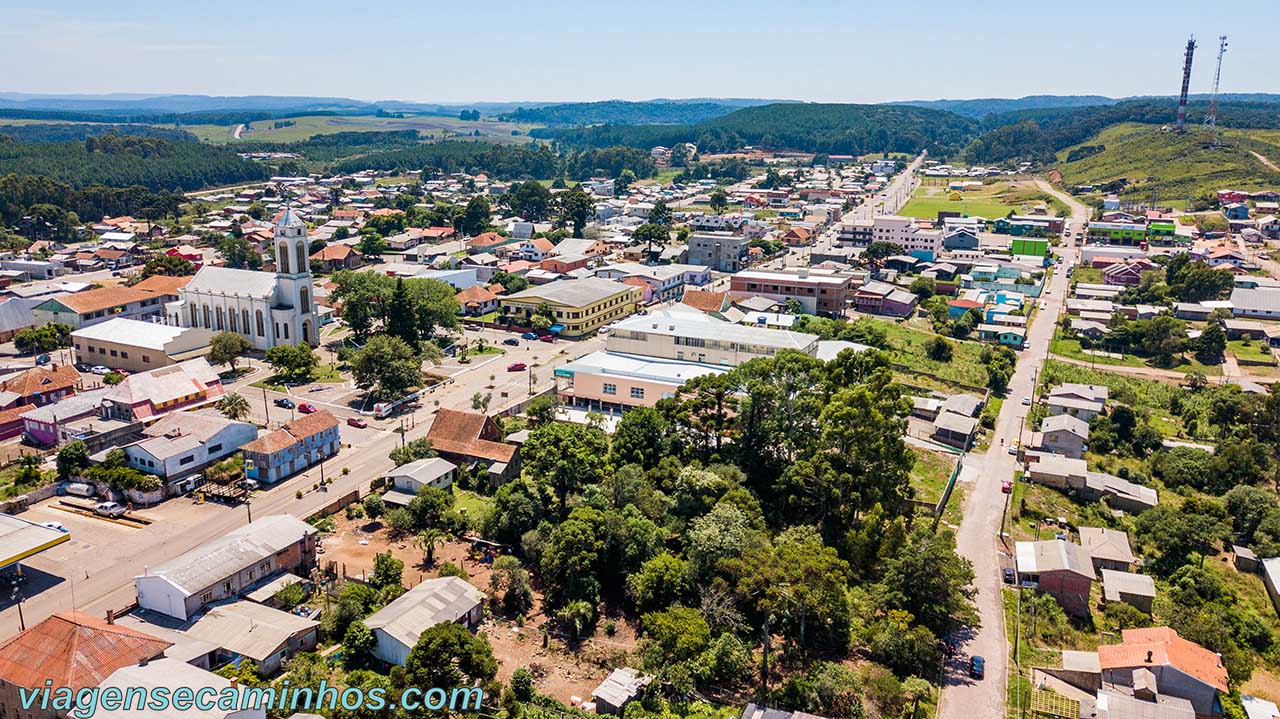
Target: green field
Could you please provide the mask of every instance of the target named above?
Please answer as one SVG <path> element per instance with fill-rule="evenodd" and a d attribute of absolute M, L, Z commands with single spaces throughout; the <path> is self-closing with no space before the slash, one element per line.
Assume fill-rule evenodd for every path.
<path fill-rule="evenodd" d="M 1280 183 L 1280 173 L 1273 171 L 1251 153 L 1257 153 L 1274 163 L 1280 163 L 1280 132 L 1271 130 L 1229 129 L 1220 131 L 1225 144 L 1219 149 L 1207 148 L 1199 128 L 1182 136 L 1162 131 L 1158 126 L 1133 123 L 1124 123 L 1107 128 L 1079 145 L 1059 153 L 1057 170 L 1062 173 L 1062 183 L 1067 186 L 1104 184 L 1125 177 L 1130 184 L 1121 195 L 1135 199 L 1149 200 L 1153 195 L 1161 204 L 1182 205 L 1188 199 L 1228 187 L 1243 190 L 1256 190 L 1274 187 Z M 1068 154 L 1079 146 L 1099 146 L 1106 148 L 1099 153 L 1071 162 L 1066 161 Z"/>
<path fill-rule="evenodd" d="M 1276 363 L 1272 351 L 1265 341 L 1253 340 L 1234 340 L 1228 342 L 1228 351 L 1236 357 L 1238 361 L 1256 364 L 1274 365 Z"/>
<path fill-rule="evenodd" d="M 904 216 L 928 219 L 935 219 L 940 211 L 957 211 L 967 216 L 979 216 L 990 220 L 1007 216 L 1011 211 L 1017 214 L 1029 213 L 1033 206 L 1042 202 L 1049 206 L 1052 212 L 1065 215 L 1065 207 L 1058 201 L 1029 183 L 1007 182 L 1000 181 L 985 185 L 981 188 L 960 192 L 961 200 L 950 200 L 946 182 L 923 185 L 916 190 L 912 199 L 897 213 Z"/>
<path fill-rule="evenodd" d="M 425 138 L 438 139 L 447 135 L 471 135 L 478 130 L 486 140 L 503 142 L 529 142 L 528 132 L 534 125 L 483 120 L 477 121 L 463 121 L 454 117 L 436 116 L 415 116 L 400 118 L 368 116 L 325 116 L 315 115 L 276 120 L 264 120 L 251 123 L 238 140 L 232 138 L 235 125 L 185 125 L 181 128 L 191 132 L 202 140 L 213 143 L 251 142 L 255 141 L 288 142 L 303 140 L 315 135 L 357 131 L 375 131 L 416 130 Z M 294 124 L 279 128 L 273 126 L 278 122 L 290 122 Z M 512 131 L 517 131 L 519 135 L 512 135 Z"/>

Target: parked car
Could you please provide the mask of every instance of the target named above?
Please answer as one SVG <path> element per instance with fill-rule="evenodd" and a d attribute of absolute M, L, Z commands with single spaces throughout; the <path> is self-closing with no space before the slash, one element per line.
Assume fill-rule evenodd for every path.
<path fill-rule="evenodd" d="M 286 397 L 278 398 L 273 401 L 273 405 L 286 409 L 295 409 L 295 403 L 290 399 Z"/>
<path fill-rule="evenodd" d="M 1008 454 L 1017 456 L 1019 448 L 1019 444 L 1016 440 L 1008 445 Z"/>
<path fill-rule="evenodd" d="M 1006 479 L 1002 481 L 1001 489 L 1002 493 L 1008 494 L 1012 493 L 1013 489 L 1013 483 L 1011 479 Z"/>
<path fill-rule="evenodd" d="M 61 524 L 55 521 L 48 521 L 41 523 L 41 526 L 52 529 L 65 533 L 69 531 Z"/>
<path fill-rule="evenodd" d="M 1021 401 L 1021 405 L 1027 406 L 1031 405 L 1031 396 L 1024 396 Z"/>
<path fill-rule="evenodd" d="M 539 341 L 546 343 L 552 343 L 556 341 L 555 335 L 547 334 L 539 337 Z"/>
<path fill-rule="evenodd" d="M 100 365 L 95 365 L 90 370 L 93 374 L 98 375 L 104 376 L 111 373 L 111 369 L 107 367 Z"/>
<path fill-rule="evenodd" d="M 315 413 L 318 409 L 313 405 L 305 402 L 298 405 L 297 408 L 298 412 L 305 414 Z"/>
<path fill-rule="evenodd" d="M 367 421 L 360 417 L 351 417 L 346 420 L 347 425 L 358 428 L 367 428 L 368 425 Z"/>
<path fill-rule="evenodd" d="M 538 334 L 535 332 L 529 331 L 531 332 L 526 332 L 521 334 L 522 339 L 530 340 L 534 340 L 538 338 Z"/>
<path fill-rule="evenodd" d="M 37 357 L 35 361 L 36 365 L 42 366 L 51 363 L 51 358 L 48 354 L 44 354 Z"/>
<path fill-rule="evenodd" d="M 509 364 L 506 371 L 511 372 L 519 372 L 527 370 L 527 364 L 520 362 Z"/>
<path fill-rule="evenodd" d="M 515 338 L 507 338 L 502 341 L 503 345 L 514 346 L 519 346 L 519 340 Z"/>
<path fill-rule="evenodd" d="M 80 372 L 86 373 L 90 371 L 91 367 L 85 363 L 80 362 L 74 364 L 75 369 Z"/>
<path fill-rule="evenodd" d="M 88 498 L 95 496 L 95 490 L 93 486 L 87 483 L 79 482 L 74 482 L 64 485 L 65 492 L 70 495 Z"/>
<path fill-rule="evenodd" d="M 92 511 L 99 516 L 114 518 L 122 517 L 126 512 L 126 508 L 118 503 L 113 501 L 108 501 L 97 504 Z"/>
<path fill-rule="evenodd" d="M 246 478 L 238 482 L 238 486 L 243 489 L 250 491 L 254 491 L 260 488 L 258 481 L 250 478 Z"/>
<path fill-rule="evenodd" d="M 985 673 L 985 661 L 983 657 L 975 655 L 970 658 L 969 667 L 970 676 L 975 679 L 983 680 Z"/>
<path fill-rule="evenodd" d="M 1004 583 L 1009 584 L 1014 584 L 1016 579 L 1016 574 L 1013 568 L 1005 567 L 1003 570 L 1003 579 Z"/>

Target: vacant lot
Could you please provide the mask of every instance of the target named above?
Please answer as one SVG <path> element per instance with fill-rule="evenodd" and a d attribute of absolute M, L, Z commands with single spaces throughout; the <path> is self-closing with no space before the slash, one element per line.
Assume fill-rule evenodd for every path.
<path fill-rule="evenodd" d="M 952 192 L 947 189 L 947 182 L 923 185 L 917 189 L 912 198 L 898 213 L 904 216 L 931 219 L 935 219 L 940 211 L 960 212 L 965 215 L 994 219 L 1007 216 L 1011 211 L 1020 214 L 1029 213 L 1036 204 L 1044 203 L 1059 215 L 1064 213 L 1060 202 L 1037 189 L 1034 184 L 1027 182 L 998 181 L 958 193 L 961 199 L 951 200 Z"/>

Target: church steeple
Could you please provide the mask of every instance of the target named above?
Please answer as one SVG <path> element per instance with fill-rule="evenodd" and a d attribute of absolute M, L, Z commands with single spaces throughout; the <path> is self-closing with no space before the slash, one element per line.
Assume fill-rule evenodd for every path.
<path fill-rule="evenodd" d="M 289 205 L 276 216 L 274 230 L 276 274 L 293 275 L 310 274 L 307 248 L 308 244 L 306 226 Z"/>

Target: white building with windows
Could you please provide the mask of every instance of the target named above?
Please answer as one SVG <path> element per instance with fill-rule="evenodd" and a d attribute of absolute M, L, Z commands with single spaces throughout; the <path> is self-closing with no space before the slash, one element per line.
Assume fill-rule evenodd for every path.
<path fill-rule="evenodd" d="M 260 351 L 276 346 L 304 343 L 318 346 L 318 326 L 308 248 L 307 228 L 290 207 L 277 217 L 274 229 L 275 273 L 204 265 L 185 287 L 178 289 L 179 299 L 166 305 L 166 321 L 174 326 L 206 328 L 215 332 L 228 331 L 243 335 Z"/>

